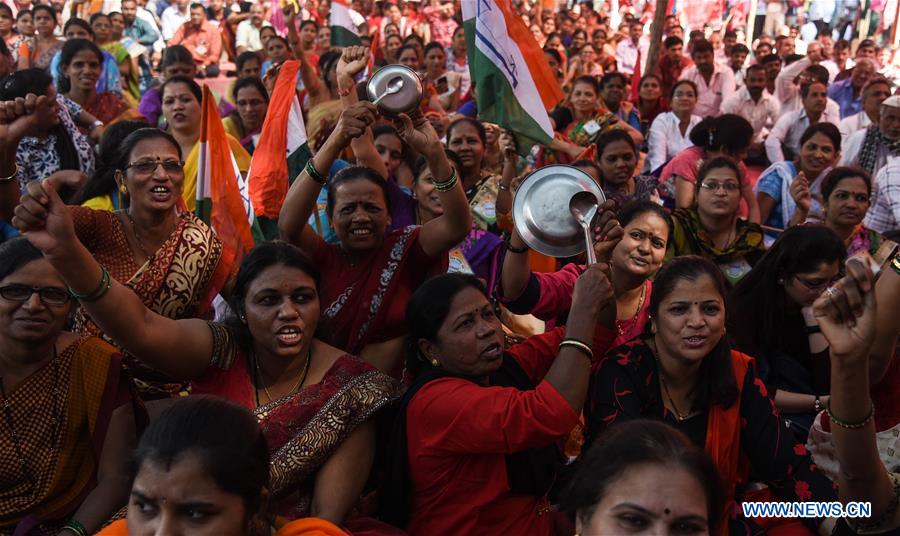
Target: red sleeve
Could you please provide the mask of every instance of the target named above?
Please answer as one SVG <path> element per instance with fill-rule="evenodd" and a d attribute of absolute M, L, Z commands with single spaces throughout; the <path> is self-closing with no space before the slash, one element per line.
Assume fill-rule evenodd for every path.
<path fill-rule="evenodd" d="M 534 272 L 540 291 L 540 297 L 532 312 L 537 317 L 545 320 L 558 317 L 569 311 L 573 294 L 575 282 L 584 269 L 583 265 L 571 263 L 557 271 L 549 273 Z"/>
<path fill-rule="evenodd" d="M 97 239 L 101 238 L 103 234 L 100 230 L 107 229 L 111 232 L 111 226 L 104 226 L 102 220 L 104 216 L 115 218 L 114 214 L 107 211 L 94 210 L 88 207 L 70 205 L 69 208 L 73 221 L 76 236 L 89 251 L 93 251 Z"/>
<path fill-rule="evenodd" d="M 514 453 L 525 449 L 542 447 L 560 439 L 571 431 L 578 421 L 578 417 L 564 397 L 548 382 L 541 382 L 535 390 L 525 391 L 502 387 L 484 387 L 458 378 L 447 378 L 429 382 L 415 395 L 408 408 L 407 422 L 422 429 L 426 449 L 446 453 Z"/>
<path fill-rule="evenodd" d="M 542 381 L 559 353 L 559 344 L 565 337 L 565 326 L 560 326 L 546 333 L 530 337 L 521 343 L 510 347 L 507 351 L 519 364 L 532 382 L 536 384 Z M 615 337 L 615 332 L 599 325 L 596 329 L 592 346 L 594 360 L 593 364 L 597 364 L 611 347 Z"/>

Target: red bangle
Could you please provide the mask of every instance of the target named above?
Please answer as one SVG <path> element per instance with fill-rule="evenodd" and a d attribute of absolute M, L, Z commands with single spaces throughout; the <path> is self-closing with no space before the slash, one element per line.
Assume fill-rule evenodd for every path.
<path fill-rule="evenodd" d="M 338 92 L 339 97 L 344 97 L 348 96 L 351 92 L 353 88 L 349 88 L 343 89 L 345 88 L 340 88 L 339 87 Z"/>

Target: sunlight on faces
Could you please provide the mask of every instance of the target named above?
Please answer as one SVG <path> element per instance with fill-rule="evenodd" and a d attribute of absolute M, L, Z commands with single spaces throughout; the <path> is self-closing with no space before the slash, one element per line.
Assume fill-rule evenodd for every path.
<path fill-rule="evenodd" d="M 835 149 L 834 145 L 830 138 L 819 131 L 811 137 L 801 146 L 799 155 L 802 168 L 812 175 L 807 177 L 810 181 L 814 180 L 820 173 L 828 167 L 834 164 L 839 154 Z"/>
<path fill-rule="evenodd" d="M 179 82 L 166 86 L 162 98 L 162 109 L 164 117 L 174 131 L 189 131 L 197 129 L 200 123 L 201 113 L 201 106 L 187 84 Z"/>
<path fill-rule="evenodd" d="M 183 536 L 246 536 L 250 519 L 242 496 L 223 491 L 208 475 L 197 455 L 188 453 L 177 457 L 169 466 L 149 458 L 143 462 L 137 472 L 129 500 L 127 517 L 128 533 L 133 536 L 154 536 L 158 534 L 177 534 Z"/>
<path fill-rule="evenodd" d="M 710 354 L 724 334 L 725 324 L 725 307 L 724 298 L 719 292 L 714 281 L 709 275 L 703 274 L 693 280 L 684 278 L 678 281 L 671 292 L 661 301 L 657 314 L 651 320 L 656 332 L 655 338 L 658 351 L 672 359 L 690 364 L 697 365 Z"/>
<path fill-rule="evenodd" d="M 576 82 L 573 87 L 570 99 L 573 110 L 578 114 L 582 116 L 593 114 L 597 109 L 599 105 L 596 91 L 592 85 L 584 82 Z"/>
<path fill-rule="evenodd" d="M 451 132 L 448 144 L 448 148 L 455 152 L 460 158 L 463 164 L 464 169 L 471 171 L 480 169 L 485 150 L 485 145 L 481 138 L 476 127 L 468 122 L 460 122 L 454 126 Z"/>
<path fill-rule="evenodd" d="M 38 294 L 34 292 L 25 303 L 0 297 L 0 337 L 21 342 L 40 343 L 58 335 L 66 325 L 71 307 L 71 301 L 63 305 L 44 305 Z M 51 287 L 66 292 L 66 286 L 56 270 L 45 259 L 39 259 L 27 263 L 0 281 L 0 287 L 17 284 L 41 288 Z"/>
<path fill-rule="evenodd" d="M 576 518 L 577 533 L 588 535 L 635 534 L 663 536 L 709 535 L 709 520 L 706 494 L 701 483 L 687 471 L 682 468 L 650 463 L 645 463 L 628 467 L 621 476 L 610 485 L 588 519 Z"/>
<path fill-rule="evenodd" d="M 101 64 L 100 60 L 95 53 L 88 49 L 84 49 L 76 53 L 69 64 L 61 66 L 62 71 L 69 80 L 72 88 L 77 88 L 82 91 L 91 93 L 94 90 L 101 73 Z"/>
<path fill-rule="evenodd" d="M 658 215 L 652 212 L 646 212 L 637 216 L 624 227 L 623 237 L 613 249 L 611 261 L 613 273 L 620 271 L 646 277 L 653 275 L 660 268 L 665 256 L 669 232 L 668 224 Z"/>
<path fill-rule="evenodd" d="M 504 337 L 500 321 L 495 314 L 493 305 L 480 290 L 467 286 L 453 297 L 447 316 L 438 331 L 436 341 L 418 340 L 419 348 L 427 360 L 438 359 L 441 368 L 451 373 L 483 378 L 501 367 Z"/>
<path fill-rule="evenodd" d="M 741 193 L 739 180 L 734 171 L 727 167 L 711 168 L 700 184 L 699 191 L 697 195 L 697 209 L 699 214 L 714 218 L 736 216 L 740 206 Z"/>
<path fill-rule="evenodd" d="M 606 145 L 599 157 L 598 162 L 599 168 L 604 182 L 610 186 L 620 188 L 625 186 L 628 181 L 633 176 L 637 163 L 637 156 L 633 147 L 623 140 L 617 140 Z"/>
<path fill-rule="evenodd" d="M 132 210 L 152 212 L 170 212 L 181 197 L 184 183 L 184 173 L 167 173 L 163 165 L 157 165 L 156 169 L 149 175 L 142 174 L 132 167 L 125 171 L 116 171 L 116 182 L 124 181 L 130 200 Z M 141 140 L 135 145 L 129 157 L 128 165 L 140 162 L 152 162 L 159 160 L 163 162 L 179 160 L 178 149 L 165 139 L 159 138 Z"/>
<path fill-rule="evenodd" d="M 385 233 L 391 222 L 391 218 L 386 206 L 386 202 L 382 188 L 368 180 L 360 178 L 339 183 L 333 192 L 335 202 L 333 212 L 329 216 L 331 224 L 343 247 L 352 251 L 370 251 L 378 248 L 382 245 Z"/>
<path fill-rule="evenodd" d="M 246 294 L 243 298 L 243 311 L 246 323 L 253 340 L 254 351 L 261 356 L 289 358 L 298 358 L 302 346 L 313 338 L 317 327 L 320 315 L 320 304 L 314 278 L 300 269 L 282 264 L 275 264 L 265 269 L 248 285 Z"/>

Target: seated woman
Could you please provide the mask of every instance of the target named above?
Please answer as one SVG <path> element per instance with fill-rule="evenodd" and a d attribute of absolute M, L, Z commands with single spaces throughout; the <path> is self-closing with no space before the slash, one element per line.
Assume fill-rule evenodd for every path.
<path fill-rule="evenodd" d="M 765 248 L 762 229 L 758 225 L 739 218 L 741 185 L 744 181 L 741 167 L 730 158 L 719 156 L 705 161 L 697 173 L 694 208 L 679 208 L 672 212 L 674 231 L 666 256 L 666 260 L 685 255 L 701 255 L 711 260 L 721 269 L 730 285 L 734 285 L 744 277 L 765 253 Z"/>
<path fill-rule="evenodd" d="M 232 93 L 235 109 L 223 121 L 223 126 L 227 134 L 240 141 L 243 148 L 252 155 L 259 138 L 269 105 L 269 93 L 259 77 L 252 77 L 239 79 L 234 85 Z"/>
<path fill-rule="evenodd" d="M 444 213 L 426 224 L 385 232 L 391 222 L 385 178 L 369 168 L 356 166 L 343 169 L 330 181 L 327 202 L 328 217 L 340 241 L 337 245 L 327 244 L 307 223 L 332 163 L 354 138 L 362 136 L 375 121 L 375 107 L 369 102 L 358 102 L 345 109 L 331 135 L 291 186 L 281 210 L 278 225 L 282 238 L 300 247 L 324 273 L 320 290 L 325 309 L 322 333 L 327 341 L 374 364 L 382 371 L 398 373 L 400 340 L 406 329 L 402 316 L 409 296 L 429 276 L 446 270 L 446 253 L 466 237 L 472 222 L 458 176 L 450 165 L 434 130 L 425 118 L 418 115 L 415 123 L 403 114 L 400 135 L 416 152 L 425 155 L 434 178 Z"/>
<path fill-rule="evenodd" d="M 177 212 L 176 207 L 184 179 L 179 145 L 171 136 L 156 129 L 146 128 L 132 133 L 122 141 L 114 178 L 121 193 L 128 198 L 128 208 L 116 212 L 71 206 L 66 209 L 73 221 L 76 236 L 106 269 L 111 277 L 133 289 L 147 307 L 170 318 L 204 317 L 209 313 L 213 298 L 225 288 L 229 288 L 235 271 L 234 253 L 218 239 L 211 229 L 191 212 Z M 125 361 L 132 373 L 143 399 L 153 399 L 188 393 L 189 384 L 157 372 L 131 355 L 126 355 Z M 74 318 L 77 332 L 116 338 L 102 330 L 88 311 L 81 307 Z M 41 186 L 35 182 L 26 189 L 31 201 L 41 194 Z"/>
<path fill-rule="evenodd" d="M 670 92 L 671 111 L 657 115 L 649 129 L 647 168 L 651 173 L 668 162 L 678 154 L 692 145 L 690 134 L 694 127 L 701 122 L 702 118 L 693 114 L 697 101 L 697 89 L 696 84 L 689 80 L 682 80 L 675 83 Z"/>
<path fill-rule="evenodd" d="M 271 512 L 292 520 L 313 515 L 341 524 L 358 500 L 372 464 L 375 436 L 372 415 L 397 395 L 397 383 L 356 358 L 312 337 L 320 320 L 320 306 L 316 271 L 297 248 L 282 242 L 265 243 L 245 256 L 229 303 L 234 313 L 225 324 L 198 319 L 171 320 L 148 309 L 137 295 L 113 279 L 78 240 L 69 212 L 48 184 L 40 197 L 27 197 L 17 211 L 16 225 L 61 272 L 62 278 L 103 331 L 144 362 L 174 378 L 194 381 L 195 393 L 217 395 L 251 408 L 261 425 L 271 453 Z"/>
<path fill-rule="evenodd" d="M 808 225 L 789 229 L 781 236 L 758 264 L 730 293 L 729 302 L 732 308 L 729 329 L 736 348 L 756 357 L 759 375 L 773 396 L 776 407 L 790 424 L 798 437 L 805 438 L 816 415 L 828 401 L 828 370 L 829 362 L 827 346 L 815 328 L 816 322 L 809 308 L 822 291 L 838 278 L 846 257 L 845 249 L 839 238 L 829 229 L 818 225 Z"/>
<path fill-rule="evenodd" d="M 871 185 L 870 176 L 860 168 L 837 167 L 827 174 L 821 184 L 821 192 L 824 203 L 824 223 L 842 239 L 847 249 L 848 258 L 863 252 L 869 253 L 879 266 L 889 260 L 898 247 L 897 243 L 884 237 L 879 233 L 864 226 L 863 221 L 870 207 Z"/>
<path fill-rule="evenodd" d="M 96 88 L 101 72 L 103 57 L 102 51 L 93 43 L 85 39 L 69 39 L 63 47 L 60 55 L 58 89 L 67 101 L 76 103 L 99 121 L 101 126 L 120 120 L 141 117 L 137 111 L 132 109 L 120 95 L 111 91 L 99 93 Z"/>
<path fill-rule="evenodd" d="M 598 260 L 609 263 L 611 280 L 616 298 L 616 345 L 622 344 L 643 332 L 648 320 L 650 298 L 652 294 L 652 278 L 662 264 L 672 227 L 671 220 L 665 210 L 656 203 L 645 201 L 630 203 L 618 213 L 618 222 L 612 217 L 614 213 L 605 211 L 598 222 L 599 236 L 595 248 Z M 576 279 L 584 269 L 583 265 L 569 264 L 556 272 L 545 273 L 531 272 L 528 265 L 527 247 L 515 231 L 509 243 L 503 269 L 500 289 L 504 305 L 515 314 L 532 314 L 544 321 L 564 319 L 572 303 L 572 293 Z"/>
<path fill-rule="evenodd" d="M 57 13 L 51 5 L 36 5 L 31 9 L 34 23 L 35 35 L 21 42 L 18 52 L 18 70 L 37 69 L 48 70 L 53 56 L 63 45 L 64 41 L 60 40 L 54 33 L 58 23 Z"/>
<path fill-rule="evenodd" d="M 640 154 L 631 136 L 623 130 L 618 129 L 605 132 L 599 136 L 596 143 L 597 153 L 597 164 L 600 172 L 599 183 L 607 199 L 615 200 L 617 208 L 621 208 L 633 200 L 644 200 L 651 199 L 658 200 L 657 189 L 657 178 L 651 175 L 636 175 Z"/>
<path fill-rule="evenodd" d="M 311 518 L 292 521 L 274 531 L 275 519 L 267 514 L 270 455 L 266 440 L 255 417 L 244 407 L 215 397 L 197 396 L 180 400 L 164 411 L 145 431 L 133 455 L 133 472 L 127 518 L 116 521 L 99 532 L 98 536 L 121 536 L 155 533 L 163 528 L 172 533 L 189 534 L 201 531 L 211 534 L 240 534 L 252 536 L 346 535 L 344 531 L 325 519 Z M 193 507 L 200 502 L 205 508 L 192 510 L 193 516 L 185 516 L 182 510 Z M 178 489 L 177 500 L 170 497 L 173 489 Z"/>
<path fill-rule="evenodd" d="M 669 111 L 669 102 L 666 97 L 662 96 L 661 89 L 662 80 L 655 74 L 646 74 L 641 78 L 638 88 L 638 93 L 635 105 L 635 110 L 638 115 L 640 126 L 639 130 L 645 140 L 640 149 L 644 152 L 648 151 L 649 137 L 649 132 L 652 124 L 659 115 Z"/>
<path fill-rule="evenodd" d="M 575 285 L 572 308 L 567 327 L 533 337 L 504 351 L 504 332 L 481 282 L 472 275 L 452 274 L 435 277 L 421 286 L 410 301 L 406 316 L 410 329 L 407 368 L 414 381 L 402 399 L 389 450 L 391 456 L 384 488 L 379 492 L 385 520 L 414 534 L 553 534 L 553 522 L 546 496 L 564 461 L 557 443 L 573 429 L 581 411 L 594 349 L 598 355 L 612 342 L 613 295 L 602 264 L 589 267 Z"/>
<path fill-rule="evenodd" d="M 101 49 L 103 58 L 100 67 L 100 75 L 96 84 L 96 90 L 98 94 L 112 92 L 121 96 L 123 92 L 121 74 L 115 58 L 108 52 Z M 74 39 L 84 39 L 95 43 L 95 35 L 93 30 L 86 20 L 78 18 L 70 18 L 63 27 L 63 33 L 67 41 Z M 60 67 L 61 49 L 54 56 L 51 62 L 50 73 L 54 78 L 54 83 L 58 84 L 59 79 L 62 75 Z"/>
<path fill-rule="evenodd" d="M 193 212 L 195 207 L 200 148 L 202 89 L 193 79 L 182 76 L 175 76 L 168 79 L 160 88 L 163 115 L 169 127 L 169 131 L 180 147 L 181 154 L 184 155 L 184 180 L 181 192 L 187 211 Z M 237 139 L 227 134 L 226 135 L 230 148 L 241 172 L 248 172 L 250 164 L 250 156 Z"/>
<path fill-rule="evenodd" d="M 707 118 L 699 123 L 691 130 L 689 137 L 693 146 L 683 150 L 673 157 L 662 169 L 659 177 L 660 193 L 668 208 L 687 208 L 693 205 L 696 193 L 697 172 L 703 162 L 718 156 L 723 156 L 733 159 L 740 168 L 740 191 L 742 200 L 746 203 L 749 221 L 759 223 L 759 208 L 743 162 L 753 137 L 754 132 L 750 123 L 740 115 L 726 114 L 720 116 Z"/>
<path fill-rule="evenodd" d="M 183 45 L 171 45 L 166 48 L 159 66 L 159 71 L 162 75 L 162 81 L 152 83 L 160 84 L 175 76 L 182 76 L 192 79 L 196 73 L 196 65 L 190 52 Z M 158 126 L 163 116 L 160 85 L 155 85 L 144 92 L 137 110 L 147 119 L 151 126 Z"/>
<path fill-rule="evenodd" d="M 0 245 L 0 376 L 0 403 L 4 408 L 0 430 L 0 457 L 5 461 L 0 468 L 0 532 L 7 534 L 56 534 L 70 526 L 73 533 L 92 533 L 127 502 L 129 453 L 137 438 L 131 394 L 116 350 L 101 340 L 64 331 L 73 304 L 61 276 L 25 238 L 16 238 Z"/>
<path fill-rule="evenodd" d="M 126 209 L 129 204 L 129 198 L 120 190 L 116 180 L 116 174 L 121 156 L 119 148 L 123 140 L 137 130 L 150 127 L 142 116 L 139 120 L 132 121 L 128 120 L 120 121 L 104 129 L 98 148 L 97 163 L 95 172 L 77 193 L 72 200 L 72 204 L 77 204 L 97 210 L 106 210 L 112 212 Z"/>
<path fill-rule="evenodd" d="M 832 354 L 831 399 L 826 409 L 830 422 L 840 470 L 837 475 L 841 502 L 856 501 L 870 504 L 872 517 L 841 520 L 834 534 L 900 534 L 900 474 L 879 455 L 882 441 L 876 435 L 874 396 L 870 396 L 870 383 L 877 381 L 893 357 L 896 362 L 894 348 L 900 328 L 896 312 L 900 302 L 900 258 L 895 256 L 876 284 L 869 269 L 861 263 L 849 262 L 847 275 L 814 303 L 813 308 L 824 336 L 828 341 Z"/>
<path fill-rule="evenodd" d="M 575 516 L 576 534 L 611 534 L 641 532 L 652 534 L 717 534 L 717 528 L 723 521 L 724 505 L 722 483 L 716 468 L 708 456 L 677 429 L 657 421 L 639 419 L 618 424 L 600 436 L 589 452 L 582 457 L 578 471 L 562 491 L 560 502 L 564 509 Z"/>
<path fill-rule="evenodd" d="M 800 139 L 800 148 L 797 160 L 774 163 L 761 174 L 754 188 L 759 206 L 761 220 L 765 226 L 777 230 L 782 230 L 810 219 L 822 221 L 821 188 L 823 179 L 839 159 L 841 144 L 840 132 L 833 124 L 826 122 L 813 124 L 805 130 Z M 768 232 L 772 238 L 777 238 L 777 233 Z"/>
<path fill-rule="evenodd" d="M 104 51 L 112 57 L 119 72 L 121 83 L 115 90 L 124 96 L 129 105 L 136 105 L 139 101 L 141 96 L 138 78 L 138 68 L 137 63 L 122 43 L 118 39 L 113 37 L 110 16 L 103 13 L 93 13 L 90 18 L 90 24 L 94 34 L 96 44 Z"/>
<path fill-rule="evenodd" d="M 602 66 L 596 61 L 597 56 L 596 52 L 591 44 L 585 44 L 574 56 L 571 54 L 572 59 L 569 63 L 568 71 L 563 83 L 564 87 L 569 85 L 573 81 L 579 78 L 584 77 L 598 78 L 604 74 Z"/>
<path fill-rule="evenodd" d="M 66 106 L 62 96 L 58 95 L 49 74 L 39 69 L 28 69 L 18 71 L 8 76 L 0 88 L 0 102 L 13 101 L 31 94 L 36 96 L 27 115 L 21 114 L 7 120 L 16 119 L 15 124 L 20 128 L 9 128 L 6 137 L 0 141 L 3 156 L 0 160 L 0 178 L 18 178 L 18 187 L 23 188 L 30 182 L 43 179 L 60 170 L 71 170 L 79 173 L 66 175 L 72 178 L 63 197 L 69 197 L 94 170 L 95 157 L 89 141 L 78 129 L 70 110 L 81 108 Z"/>
<path fill-rule="evenodd" d="M 748 491 L 744 489 L 750 473 L 767 484 L 777 500 L 834 500 L 836 493 L 831 482 L 817 470 L 802 446 L 786 430 L 757 374 L 752 358 L 731 349 L 725 336 L 726 284 L 721 272 L 712 262 L 700 256 L 685 256 L 670 261 L 657 273 L 650 305 L 651 320 L 646 334 L 610 351 L 593 373 L 585 414 L 588 446 L 606 429 L 628 420 L 639 418 L 654 418 L 675 426 L 712 457 L 726 486 L 726 502 L 740 502 Z M 729 521 L 733 533 L 754 533 L 759 530 L 751 519 L 732 517 Z M 809 519 L 806 523 L 816 526 L 820 520 Z M 726 511 L 735 512 L 733 503 Z"/>

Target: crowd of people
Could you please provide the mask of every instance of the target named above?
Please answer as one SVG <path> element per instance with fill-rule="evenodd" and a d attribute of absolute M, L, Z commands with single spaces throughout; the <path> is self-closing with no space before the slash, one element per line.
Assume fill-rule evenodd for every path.
<path fill-rule="evenodd" d="M 470 70 L 474 29 L 462 22 L 465 0 L 333 1 L 1 0 L 0 22 L 0 535 L 239 534 L 243 535 L 698 534 L 900 534 L 900 78 L 893 33 L 895 0 L 695 1 L 720 19 L 696 21 L 691 0 L 670 1 L 665 18 L 655 19 L 653 1 L 478 0 L 479 9 L 504 9 L 516 38 L 537 41 L 528 67 L 548 72 L 564 97 L 546 110 L 554 140 L 530 145 L 502 116 L 496 124 L 479 109 L 479 73 Z M 288 181 L 273 214 L 257 214 L 256 246 L 246 251 L 218 232 L 197 202 L 205 156 L 205 84 L 211 90 L 236 170 L 245 176 L 266 148 L 270 102 L 280 79 L 299 102 L 311 156 Z M 553 164 L 593 180 L 605 197 L 591 226 L 594 256 L 552 257 L 529 248 L 513 209 L 516 192 L 531 173 Z M 365 92 L 372 70 L 394 63 L 413 69 L 422 81 L 422 102 L 407 113 L 386 113 Z M 871 503 L 869 517 L 753 517 L 740 508 L 747 501 Z M 356 43 L 340 47 L 334 13 L 349 16 Z"/>

